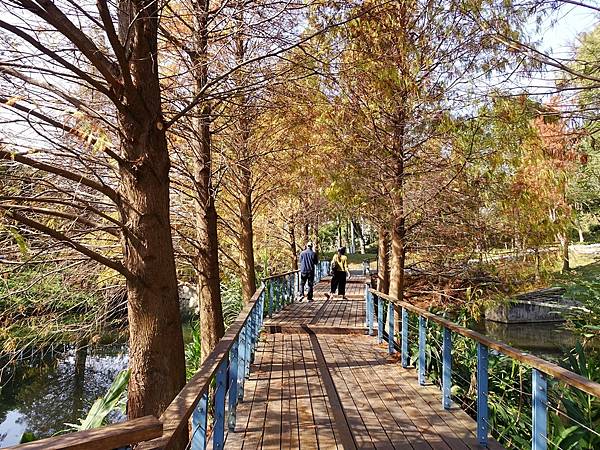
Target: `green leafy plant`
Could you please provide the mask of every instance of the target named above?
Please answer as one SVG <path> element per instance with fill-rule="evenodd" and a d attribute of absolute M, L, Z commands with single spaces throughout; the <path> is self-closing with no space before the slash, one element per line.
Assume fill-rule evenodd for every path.
<path fill-rule="evenodd" d="M 125 411 L 126 392 L 130 376 L 130 369 L 120 371 L 104 396 L 95 401 L 85 418 L 79 420 L 80 424 L 66 424 L 70 430 L 77 431 L 87 430 L 100 427 L 104 424 L 109 413 L 115 410 Z"/>

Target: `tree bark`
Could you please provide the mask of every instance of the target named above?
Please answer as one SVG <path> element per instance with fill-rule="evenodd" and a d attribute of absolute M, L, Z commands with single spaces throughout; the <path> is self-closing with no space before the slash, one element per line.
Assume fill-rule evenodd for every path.
<path fill-rule="evenodd" d="M 291 254 L 291 264 L 292 270 L 298 270 L 297 246 L 295 232 L 295 228 L 294 224 L 291 220 L 288 224 L 289 228 L 289 235 L 290 237 L 289 242 Z"/>
<path fill-rule="evenodd" d="M 126 106 L 118 114 L 123 160 L 119 163 L 122 221 L 127 224 L 127 231 L 123 235 L 124 266 L 132 274 L 127 280 L 128 311 L 130 344 L 129 352 L 131 375 L 129 385 L 127 410 L 129 419 L 150 415 L 160 416 L 185 383 L 185 365 L 176 273 L 170 223 L 169 175 L 170 163 L 162 111 L 157 59 L 158 3 L 128 1 L 119 16 L 119 33 L 128 51 L 132 86 L 126 90 Z"/>
<path fill-rule="evenodd" d="M 209 102 L 205 101 L 199 104 L 199 115 L 194 121 L 194 126 L 199 141 L 192 143 L 194 154 L 194 177 L 198 206 L 196 221 L 198 245 L 199 249 L 197 259 L 198 287 L 200 306 L 201 358 L 203 362 L 224 334 L 224 326 L 221 301 L 216 211 L 211 176 L 211 149 L 210 120 L 211 108 Z M 208 20 L 209 0 L 199 0 L 194 3 L 196 36 L 195 52 L 191 54 L 196 95 L 202 92 L 208 81 Z"/>
<path fill-rule="evenodd" d="M 253 239 L 252 180 L 251 160 L 252 156 L 249 151 L 250 129 L 249 105 L 247 95 L 241 93 L 238 97 L 239 110 L 238 115 L 238 133 L 237 146 L 239 150 L 237 165 L 239 193 L 238 191 L 239 225 L 240 229 L 239 238 L 240 266 L 240 274 L 243 300 L 248 304 L 256 290 L 256 272 L 254 256 Z M 245 43 L 244 32 L 243 1 L 236 5 L 236 20 L 238 24 L 238 31 L 235 38 L 236 52 L 236 62 L 242 65 L 245 59 Z M 245 81 L 236 76 L 236 83 L 241 90 Z"/>
<path fill-rule="evenodd" d="M 378 248 L 378 281 L 377 290 L 384 293 L 388 294 L 390 285 L 390 239 L 389 232 L 382 227 L 379 231 Z"/>
<path fill-rule="evenodd" d="M 562 268 L 562 272 L 570 270 L 569 249 L 569 238 L 566 232 L 558 234 L 561 250 Z"/>

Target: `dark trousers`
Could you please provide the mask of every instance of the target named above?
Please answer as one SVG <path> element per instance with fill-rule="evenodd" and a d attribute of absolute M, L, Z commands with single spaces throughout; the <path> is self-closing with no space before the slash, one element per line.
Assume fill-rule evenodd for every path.
<path fill-rule="evenodd" d="M 308 289 L 307 298 L 310 302 L 313 298 L 314 273 L 301 273 L 300 292 L 303 297 L 304 293 L 304 288 L 306 283 L 308 282 Z"/>
<path fill-rule="evenodd" d="M 334 271 L 331 281 L 331 293 L 334 294 L 337 289 L 339 295 L 345 296 L 345 291 L 347 275 L 346 271 Z"/>

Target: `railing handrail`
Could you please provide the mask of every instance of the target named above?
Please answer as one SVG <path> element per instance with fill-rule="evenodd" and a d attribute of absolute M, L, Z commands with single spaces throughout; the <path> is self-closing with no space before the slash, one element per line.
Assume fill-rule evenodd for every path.
<path fill-rule="evenodd" d="M 7 448 L 6 450 L 51 450 L 55 449 L 70 450 L 95 450 L 111 448 L 117 448 L 153 439 L 159 436 L 163 433 L 163 427 L 161 422 L 153 416 L 147 416 L 103 427 L 48 438 Z"/>
<path fill-rule="evenodd" d="M 267 281 L 275 278 L 279 278 L 285 276 L 297 273 L 301 270 L 298 269 L 294 270 L 277 274 L 262 278 L 262 281 Z"/>
<path fill-rule="evenodd" d="M 443 326 L 463 336 L 474 340 L 482 344 L 555 378 L 586 393 L 600 398 L 600 383 L 597 383 L 558 365 L 517 349 L 511 346 L 490 338 L 482 334 L 457 324 L 428 311 L 384 293 L 380 292 L 373 288 L 369 288 L 369 292 L 374 295 L 389 301 L 395 305 L 417 314 Z"/>

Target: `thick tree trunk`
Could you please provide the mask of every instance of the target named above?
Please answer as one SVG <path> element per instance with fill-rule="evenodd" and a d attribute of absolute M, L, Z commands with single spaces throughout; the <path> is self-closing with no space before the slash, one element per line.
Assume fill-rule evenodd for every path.
<path fill-rule="evenodd" d="M 127 292 L 130 345 L 129 352 L 131 375 L 129 385 L 127 410 L 129 418 L 161 414 L 185 383 L 185 366 L 175 263 L 170 224 L 169 179 L 169 156 L 164 132 L 157 127 L 161 124 L 159 88 L 157 79 L 156 86 L 143 97 L 135 118 L 124 114 L 120 116 L 121 129 L 125 137 L 122 143 L 131 166 L 121 166 L 123 209 L 124 223 L 128 223 L 128 232 L 124 234 L 124 265 L 134 275 L 127 280 Z M 156 74 L 149 72 L 139 75 L 152 79 Z"/>
<path fill-rule="evenodd" d="M 389 293 L 390 281 L 390 236 L 388 231 L 381 227 L 379 231 L 378 248 L 378 281 L 377 290 L 384 293 Z"/>
<path fill-rule="evenodd" d="M 395 219 L 391 235 L 391 251 L 390 284 L 389 295 L 402 301 L 404 297 L 404 280 L 405 258 L 405 222 L 403 217 Z"/>
<path fill-rule="evenodd" d="M 253 238 L 253 226 L 252 203 L 249 182 L 248 178 L 248 183 L 244 183 L 245 191 L 240 193 L 239 203 L 240 215 L 240 236 L 239 240 L 242 292 L 243 298 L 246 303 L 250 301 L 256 290 L 256 273 L 254 257 Z"/>
<path fill-rule="evenodd" d="M 236 166 L 237 181 L 239 190 L 238 195 L 239 227 L 240 274 L 243 300 L 247 303 L 250 301 L 256 290 L 256 274 L 253 243 L 253 215 L 252 192 L 252 172 L 251 167 L 252 155 L 249 148 L 250 138 L 250 107 L 247 94 L 242 93 L 237 96 L 237 102 L 239 106 L 237 121 L 238 127 L 235 141 L 238 152 Z M 246 37 L 244 33 L 244 1 L 239 1 L 236 5 L 237 9 L 234 16 L 237 23 L 237 32 L 235 38 L 236 63 L 241 65 L 245 62 Z M 243 72 L 239 71 L 234 76 L 237 86 L 243 91 L 245 80 Z"/>
<path fill-rule="evenodd" d="M 211 152 L 210 119 L 211 110 L 209 102 L 201 102 L 199 109 L 199 117 L 195 120 L 194 127 L 198 137 L 198 141 L 193 143 L 194 155 L 194 178 L 198 205 L 196 221 L 198 250 L 197 265 L 200 308 L 201 354 L 202 362 L 209 354 L 224 334 L 224 327 L 220 289 L 220 283 L 217 230 L 217 218 L 211 178 Z M 192 60 L 194 67 L 193 73 L 196 93 L 202 92 L 208 80 L 207 54 L 208 46 L 208 18 L 209 0 L 198 0 L 195 4 L 196 51 L 193 55 Z"/>
<path fill-rule="evenodd" d="M 128 57 L 132 85 L 125 88 L 126 108 L 121 109 L 118 116 L 123 160 L 119 163 L 121 203 L 120 212 L 128 230 L 122 236 L 124 259 L 124 265 L 130 274 L 127 281 L 129 332 L 129 364 L 131 371 L 128 394 L 127 412 L 130 419 L 148 415 L 160 416 L 185 383 L 185 364 L 174 255 L 170 223 L 169 175 L 170 163 L 162 113 L 161 96 L 157 62 L 158 22 L 158 4 L 153 2 L 129 2 L 122 2 L 119 17 L 119 36 Z"/>

